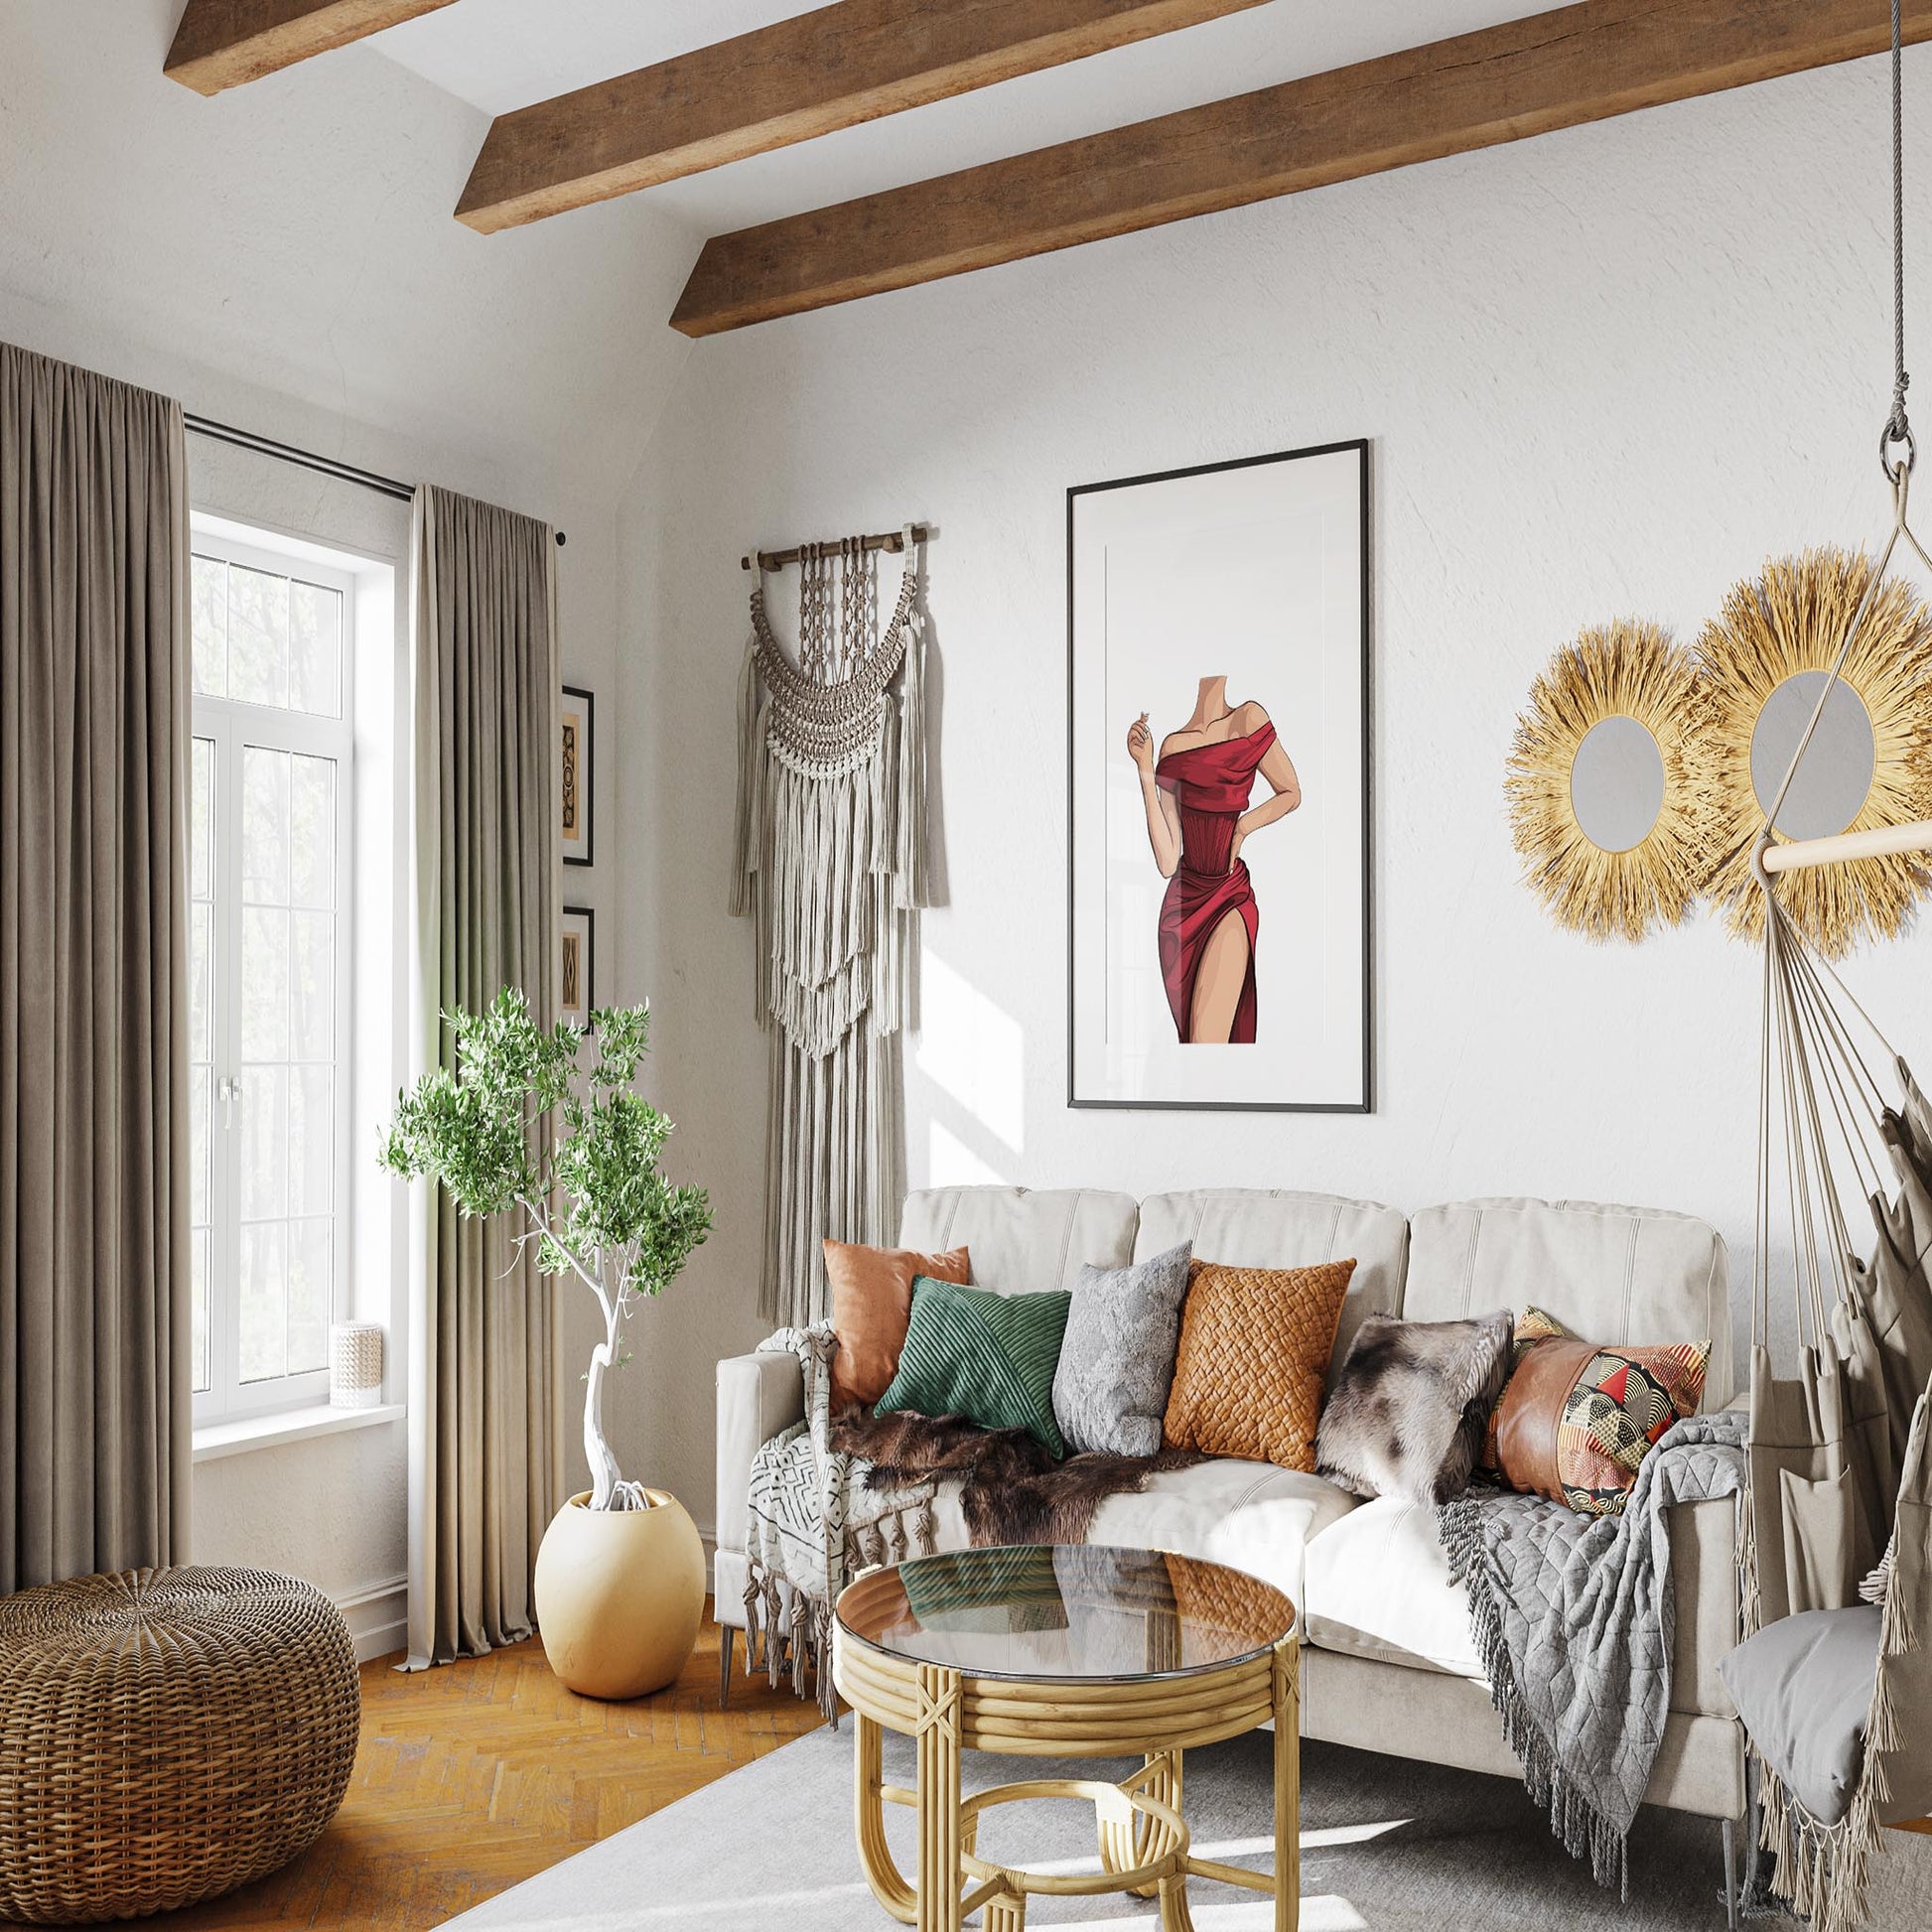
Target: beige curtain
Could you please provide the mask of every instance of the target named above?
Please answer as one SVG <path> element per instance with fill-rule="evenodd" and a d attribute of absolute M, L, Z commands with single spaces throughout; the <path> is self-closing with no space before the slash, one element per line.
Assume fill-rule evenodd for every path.
<path fill-rule="evenodd" d="M 0 1592 L 77 1574 L 186 1560 L 191 1466 L 190 1295 L 185 903 L 189 551 L 183 412 L 167 399 L 0 344 Z"/>
<path fill-rule="evenodd" d="M 458 1005 L 477 1011 L 506 985 L 522 987 L 541 1023 L 551 1024 L 561 915 L 559 829 L 559 667 L 551 530 L 533 520 L 427 485 L 417 493 L 414 548 L 415 880 L 417 915 L 416 1037 L 422 1066 L 454 1065 L 454 1048 L 437 1016 Z M 483 1222 L 461 1218 L 442 1190 L 417 1189 L 410 1330 L 409 1665 L 417 1669 L 530 1635 L 532 1565 L 561 1483 L 551 1286 L 506 1216 Z"/>

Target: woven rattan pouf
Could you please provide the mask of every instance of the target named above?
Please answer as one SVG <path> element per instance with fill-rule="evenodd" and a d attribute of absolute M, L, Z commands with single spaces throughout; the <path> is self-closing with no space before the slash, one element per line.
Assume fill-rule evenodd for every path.
<path fill-rule="evenodd" d="M 62 1923 L 128 1917 L 174 1908 L 218 1894 L 273 1870 L 309 1846 L 338 1810 L 351 1768 L 359 1730 L 358 1677 L 353 1648 L 340 1614 L 319 1589 L 284 1576 L 238 1569 L 187 1567 L 86 1577 L 0 1598 L 0 1919 Z"/>

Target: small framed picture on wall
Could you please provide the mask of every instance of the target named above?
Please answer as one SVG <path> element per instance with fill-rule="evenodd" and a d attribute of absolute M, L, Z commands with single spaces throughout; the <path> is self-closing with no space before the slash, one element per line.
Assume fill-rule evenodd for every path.
<path fill-rule="evenodd" d="M 595 1005 L 595 917 L 594 908 L 566 905 L 563 909 L 558 1005 L 559 1017 L 587 1028 Z"/>
<path fill-rule="evenodd" d="M 565 864 L 586 867 L 593 865 L 595 697 L 589 690 L 564 685 L 561 715 L 561 832 Z"/>
<path fill-rule="evenodd" d="M 1069 1104 L 1097 1107 L 1369 1112 L 1371 1101 L 1368 444 L 1359 441 L 1077 487 L 1068 492 L 1070 909 Z"/>

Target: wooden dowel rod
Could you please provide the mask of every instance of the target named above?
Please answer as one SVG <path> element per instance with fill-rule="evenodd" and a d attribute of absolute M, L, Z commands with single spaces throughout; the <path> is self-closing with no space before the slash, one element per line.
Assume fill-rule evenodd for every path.
<path fill-rule="evenodd" d="M 1764 854 L 1764 869 L 1774 875 L 1839 862 L 1913 852 L 1932 852 L 1932 819 L 1771 846 Z"/>
<path fill-rule="evenodd" d="M 742 556 L 741 567 L 748 572 L 756 566 L 764 571 L 776 571 L 807 556 L 814 546 L 802 545 L 774 551 Z M 864 551 L 901 552 L 904 546 L 902 531 L 868 535 L 861 540 Z M 912 532 L 914 541 L 922 544 L 929 540 L 930 532 L 927 526 L 914 524 Z M 818 547 L 831 554 L 837 554 L 838 545 L 835 541 Z"/>

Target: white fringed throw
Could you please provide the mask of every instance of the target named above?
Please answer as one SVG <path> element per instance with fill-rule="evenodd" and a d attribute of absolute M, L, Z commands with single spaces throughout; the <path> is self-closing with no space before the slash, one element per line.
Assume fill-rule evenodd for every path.
<path fill-rule="evenodd" d="M 907 1015 L 917 910 L 927 903 L 922 620 L 918 607 L 920 550 L 908 525 L 900 594 L 883 635 L 871 640 L 873 601 L 856 593 L 872 566 L 859 543 L 814 547 L 805 562 L 803 670 L 786 657 L 765 618 L 761 573 L 751 595 L 752 635 L 740 700 L 740 783 L 731 911 L 755 918 L 758 973 L 754 1012 L 771 1038 L 764 1252 L 759 1309 L 771 1322 L 804 1327 L 824 1312 L 823 1238 L 876 1243 L 889 1239 L 904 1186 L 900 1037 Z M 836 554 L 845 575 L 837 649 L 827 649 L 829 561 Z"/>

